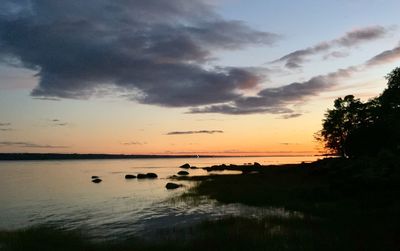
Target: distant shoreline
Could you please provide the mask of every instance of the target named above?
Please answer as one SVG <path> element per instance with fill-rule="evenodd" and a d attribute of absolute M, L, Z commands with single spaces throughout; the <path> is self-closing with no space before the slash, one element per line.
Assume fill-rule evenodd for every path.
<path fill-rule="evenodd" d="M 71 154 L 49 153 L 0 153 L 0 161 L 15 161 L 38 160 L 90 160 L 113 159 L 146 159 L 169 158 L 198 158 L 196 157 L 205 158 L 213 158 L 236 157 L 296 157 L 319 156 L 324 156 L 322 155 L 241 155 L 243 156 L 235 155 L 137 155 L 115 154 Z"/>

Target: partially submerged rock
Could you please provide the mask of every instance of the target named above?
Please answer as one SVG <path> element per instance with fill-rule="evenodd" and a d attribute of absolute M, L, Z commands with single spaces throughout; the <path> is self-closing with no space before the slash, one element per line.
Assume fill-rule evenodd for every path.
<path fill-rule="evenodd" d="M 190 164 L 186 163 L 182 165 L 181 164 L 180 168 L 189 169 L 191 167 Z"/>
<path fill-rule="evenodd" d="M 220 165 L 214 165 L 210 167 L 206 167 L 202 169 L 208 171 L 206 172 L 218 171 L 222 171 L 226 170 L 231 171 L 242 171 L 243 174 L 247 174 L 251 173 L 262 172 L 263 166 L 260 164 L 256 162 L 253 163 L 255 164 L 249 164 L 251 165 L 246 164 L 242 165 L 238 165 L 230 164 L 229 166 L 224 164 Z"/>
<path fill-rule="evenodd" d="M 98 179 L 100 177 L 98 176 L 91 176 L 92 179 Z"/>
<path fill-rule="evenodd" d="M 126 176 L 125 174 L 125 179 L 133 179 L 137 177 L 135 175 L 127 174 Z"/>
<path fill-rule="evenodd" d="M 181 175 L 189 175 L 189 172 L 185 171 L 180 171 L 176 174 Z"/>
<path fill-rule="evenodd" d="M 98 183 L 102 182 L 102 180 L 98 178 L 94 178 L 96 179 L 92 179 L 93 184 L 94 183 Z"/>
<path fill-rule="evenodd" d="M 146 174 L 147 178 L 157 178 L 158 177 L 157 174 L 153 173 L 148 173 Z"/>
<path fill-rule="evenodd" d="M 181 184 L 171 183 L 167 183 L 165 187 L 167 188 L 165 189 L 176 189 L 180 187 L 182 187 L 182 185 Z"/>
<path fill-rule="evenodd" d="M 157 174 L 153 173 L 149 173 L 145 174 L 138 174 L 137 177 L 139 179 L 144 179 L 148 178 L 153 179 L 151 178 L 156 178 L 158 177 Z"/>

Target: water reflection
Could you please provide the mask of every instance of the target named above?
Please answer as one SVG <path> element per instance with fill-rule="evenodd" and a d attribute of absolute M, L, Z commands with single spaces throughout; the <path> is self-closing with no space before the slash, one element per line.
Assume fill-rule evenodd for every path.
<path fill-rule="evenodd" d="M 0 229 L 14 229 L 39 224 L 48 224 L 62 227 L 67 229 L 82 228 L 87 230 L 94 238 L 113 238 L 117 236 L 134 234 L 143 235 L 157 228 L 184 225 L 205 219 L 221 217 L 225 215 L 243 215 L 247 216 L 276 213 L 283 214 L 288 213 L 278 209 L 267 211 L 236 204 L 220 205 L 213 201 L 203 201 L 195 205 L 184 202 L 171 203 L 170 198 L 174 198 L 180 195 L 185 189 L 171 190 L 165 190 L 165 184 L 169 181 L 168 177 L 177 173 L 180 165 L 187 162 L 193 165 L 200 167 L 226 163 L 240 164 L 257 161 L 263 164 L 290 163 L 311 160 L 316 158 L 260 158 L 254 157 L 250 158 L 164 159 L 120 160 L 90 160 L 54 161 L 0 162 Z M 125 180 L 125 174 L 134 174 L 151 172 L 158 173 L 158 179 L 144 180 Z M 190 175 L 207 175 L 207 172 L 201 169 L 189 169 Z M 91 183 L 91 175 L 98 175 L 104 182 L 97 184 Z M 191 185 L 186 182 L 187 187 Z"/>

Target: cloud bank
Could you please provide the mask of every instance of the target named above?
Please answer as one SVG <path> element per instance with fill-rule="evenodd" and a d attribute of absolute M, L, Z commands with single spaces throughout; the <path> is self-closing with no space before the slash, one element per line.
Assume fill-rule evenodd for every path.
<path fill-rule="evenodd" d="M 255 30 L 240 21 L 225 19 L 217 14 L 213 6 L 207 0 L 170 0 L 166 1 L 152 0 L 96 0 L 74 1 L 34 0 L 3 0 L 0 10 L 0 62 L 8 62 L 37 71 L 38 84 L 31 94 L 34 98 L 48 100 L 57 100 L 61 98 L 84 99 L 114 91 L 122 92 L 123 96 L 140 103 L 170 107 L 188 107 L 190 113 L 250 114 L 259 113 L 279 114 L 281 118 L 287 119 L 301 116 L 292 107 L 337 85 L 338 81 L 351 75 L 358 67 L 350 67 L 325 75 L 316 76 L 306 81 L 290 83 L 280 87 L 261 89 L 260 85 L 266 78 L 264 69 L 253 67 L 239 67 L 213 66 L 215 52 L 222 50 L 238 50 L 248 46 L 273 44 L 280 37 L 276 34 Z M 290 53 L 277 60 L 285 63 L 288 68 L 300 67 L 305 60 L 312 55 L 321 54 L 327 58 L 347 56 L 341 50 L 381 38 L 388 34 L 389 30 L 381 26 L 372 26 L 348 32 L 341 37 Z M 400 57 L 399 47 L 379 54 L 364 64 L 366 67 L 392 62 Z M 168 135 L 198 133 L 202 131 L 189 131 L 187 132 L 172 132 Z M 260 90 L 256 95 L 250 96 L 246 95 L 248 90 Z M 68 125 L 61 122 L 58 126 Z"/>
<path fill-rule="evenodd" d="M 19 61 L 22 66 L 37 71 L 38 85 L 30 94 L 36 98 L 49 99 L 65 98 L 84 99 L 97 95 L 112 88 L 125 93 L 131 99 L 141 103 L 172 107 L 184 107 L 226 102 L 240 96 L 240 91 L 257 86 L 263 78 L 257 70 L 244 67 L 213 67 L 209 65 L 213 57 L 213 52 L 220 50 L 236 50 L 251 45 L 270 45 L 277 40 L 278 35 L 271 33 L 254 30 L 241 21 L 224 19 L 216 13 L 213 6 L 204 1 L 170 0 L 166 1 L 152 0 L 95 0 L 73 1 L 35 0 L 4 0 L 0 9 L 0 61 Z"/>

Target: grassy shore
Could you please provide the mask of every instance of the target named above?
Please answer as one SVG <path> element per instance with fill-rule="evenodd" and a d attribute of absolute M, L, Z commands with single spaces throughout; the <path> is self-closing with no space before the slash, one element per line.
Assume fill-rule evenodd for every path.
<path fill-rule="evenodd" d="M 305 232 L 310 231 L 314 234 L 312 239 L 302 238 L 300 243 L 292 243 L 287 245 L 294 245 L 314 247 L 308 250 L 326 250 L 400 250 L 400 160 L 393 156 L 379 158 L 341 159 L 327 159 L 307 164 L 275 166 L 263 168 L 254 174 L 240 175 L 219 175 L 207 177 L 195 177 L 187 179 L 199 181 L 198 185 L 191 189 L 184 196 L 190 197 L 205 196 L 223 203 L 242 203 L 248 205 L 262 207 L 277 207 L 304 213 L 306 218 L 303 224 Z M 329 243 L 329 247 L 324 247 L 324 243 Z"/>
<path fill-rule="evenodd" d="M 240 175 L 220 175 L 197 177 L 185 177 L 180 179 L 197 181 L 197 185 L 192 188 L 179 199 L 186 200 L 207 197 L 223 203 L 241 203 L 262 208 L 276 207 L 301 212 L 292 216 L 267 215 L 260 217 L 229 217 L 212 221 L 208 221 L 185 228 L 174 228 L 161 230 L 151 239 L 135 238 L 110 242 L 91 242 L 86 235 L 78 231 L 65 231 L 44 227 L 40 227 L 10 232 L 4 231 L 0 232 L 0 250 L 400 250 L 400 188 L 399 161 L 396 156 L 378 158 L 365 158 L 356 160 L 336 159 L 329 159 L 307 164 L 259 167 L 253 173 Z"/>

